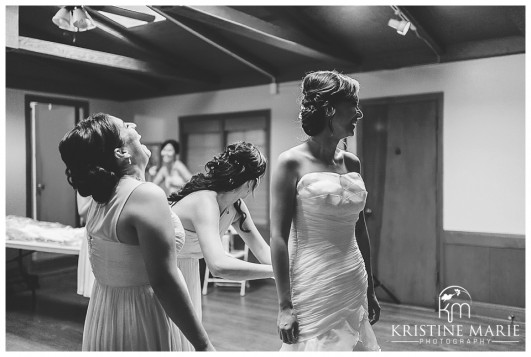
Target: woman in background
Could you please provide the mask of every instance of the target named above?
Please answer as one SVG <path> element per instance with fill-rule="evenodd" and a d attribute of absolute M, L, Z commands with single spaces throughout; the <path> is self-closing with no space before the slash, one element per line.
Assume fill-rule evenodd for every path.
<path fill-rule="evenodd" d="M 360 162 L 355 155 L 337 148 L 339 142 L 344 138 L 353 135 L 357 121 L 362 118 L 358 97 L 359 85 L 356 80 L 333 71 L 321 71 L 308 74 L 302 82 L 302 101 L 299 117 L 304 131 L 310 137 L 307 141 L 282 153 L 272 179 L 271 232 L 271 249 L 279 302 L 278 328 L 283 344 L 281 351 L 350 351 L 354 349 L 379 350 L 378 345 L 370 324 L 378 321 L 380 308 L 375 296 L 371 271 L 370 248 L 363 212 L 367 194 L 360 172 Z"/>
<path fill-rule="evenodd" d="M 193 176 L 178 193 L 170 195 L 169 200 L 172 204 L 172 210 L 181 220 L 186 233 L 185 245 L 178 256 L 178 265 L 184 276 L 197 313 L 201 318 L 201 292 L 199 270 L 199 259 L 203 257 L 211 273 L 215 276 L 235 280 L 247 280 L 273 277 L 269 247 L 258 231 L 243 200 L 257 187 L 266 170 L 266 160 L 259 150 L 250 143 L 239 142 L 228 146 L 223 152 L 205 165 L 206 174 L 199 173 Z M 250 263 L 228 256 L 221 243 L 221 237 L 231 224 L 249 247 L 261 264 Z"/>
<path fill-rule="evenodd" d="M 82 350 L 87 351 L 128 351 L 162 350 L 181 351 L 184 343 L 180 330 L 197 350 L 214 350 L 207 335 L 194 311 L 185 285 L 175 263 L 177 251 L 176 246 L 183 246 L 184 234 L 182 230 L 176 237 L 164 192 L 156 185 L 144 182 L 144 175 L 150 152 L 140 141 L 140 137 L 132 123 L 125 123 L 119 118 L 100 113 L 79 122 L 61 141 L 59 145 L 61 156 L 67 167 L 66 172 L 69 183 L 84 197 L 93 196 L 87 211 L 87 230 L 90 259 L 95 278 L 84 327 Z"/>
<path fill-rule="evenodd" d="M 160 158 L 158 166 L 150 168 L 149 173 L 153 178 L 152 182 L 161 187 L 167 195 L 177 191 L 189 180 L 192 175 L 184 164 L 178 159 L 179 149 L 180 147 L 178 142 L 172 139 L 169 139 L 162 143 L 160 147 Z"/>

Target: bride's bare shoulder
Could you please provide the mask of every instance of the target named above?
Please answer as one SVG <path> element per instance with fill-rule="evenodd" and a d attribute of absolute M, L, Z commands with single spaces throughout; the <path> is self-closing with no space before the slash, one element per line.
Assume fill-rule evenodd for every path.
<path fill-rule="evenodd" d="M 301 166 L 303 163 L 311 158 L 311 155 L 307 147 L 306 143 L 298 145 L 287 150 L 281 153 L 279 157 L 279 164 L 283 165 L 282 164 L 290 166 Z"/>

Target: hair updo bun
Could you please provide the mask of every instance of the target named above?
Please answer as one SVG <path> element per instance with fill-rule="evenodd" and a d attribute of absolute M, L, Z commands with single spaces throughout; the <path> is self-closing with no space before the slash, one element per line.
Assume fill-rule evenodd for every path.
<path fill-rule="evenodd" d="M 110 198 L 115 187 L 122 175 L 114 156 L 114 150 L 124 145 L 118 128 L 110 120 L 107 114 L 99 113 L 92 115 L 81 121 L 69 132 L 64 136 L 59 145 L 59 149 L 62 159 L 66 165 L 66 172 L 68 183 L 84 197 L 91 196 L 97 203 L 106 203 Z"/>
<path fill-rule="evenodd" d="M 339 102 L 344 101 L 349 101 L 358 102 L 359 83 L 354 79 L 348 76 L 341 74 L 336 71 L 316 71 L 306 75 L 302 82 L 301 87 L 302 94 L 301 101 L 301 106 L 299 116 L 304 132 L 310 136 L 316 135 L 323 131 L 328 122 L 328 118 L 332 117 L 335 113 L 334 105 Z"/>
<path fill-rule="evenodd" d="M 96 166 L 85 170 L 69 169 L 67 168 L 66 172 L 69 183 L 76 189 L 77 189 L 80 195 L 84 197 L 91 196 L 97 202 L 102 203 L 107 202 L 111 195 L 113 190 L 120 178 L 115 173 L 100 166 Z"/>
<path fill-rule="evenodd" d="M 325 111 L 322 105 L 318 101 L 306 99 L 306 95 L 305 94 L 301 104 L 301 108 L 300 112 L 299 117 L 301 121 L 303 130 L 307 135 L 312 136 L 316 135 L 321 132 L 324 128 L 326 124 L 326 120 L 321 120 L 325 115 Z"/>

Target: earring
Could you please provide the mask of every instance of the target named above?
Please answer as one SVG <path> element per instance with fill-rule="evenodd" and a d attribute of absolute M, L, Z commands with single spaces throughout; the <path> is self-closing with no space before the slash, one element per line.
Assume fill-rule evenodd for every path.
<path fill-rule="evenodd" d="M 129 156 L 128 161 L 129 165 L 131 165 L 132 164 L 131 159 Z"/>

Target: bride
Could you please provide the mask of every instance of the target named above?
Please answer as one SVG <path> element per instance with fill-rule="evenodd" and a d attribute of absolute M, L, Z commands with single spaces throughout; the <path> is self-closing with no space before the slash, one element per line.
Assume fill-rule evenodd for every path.
<path fill-rule="evenodd" d="M 350 351 L 354 349 L 380 350 L 371 326 L 379 319 L 380 307 L 374 293 L 370 261 L 370 245 L 363 214 L 367 193 L 360 172 L 360 162 L 356 156 L 337 147 L 340 140 L 353 135 L 357 121 L 363 117 L 358 105 L 359 82 L 335 71 L 320 71 L 307 74 L 302 83 L 302 99 L 299 117 L 304 131 L 310 137 L 307 141 L 282 153 L 272 179 L 271 230 L 271 250 L 279 303 L 278 330 L 283 343 L 281 351 Z"/>

